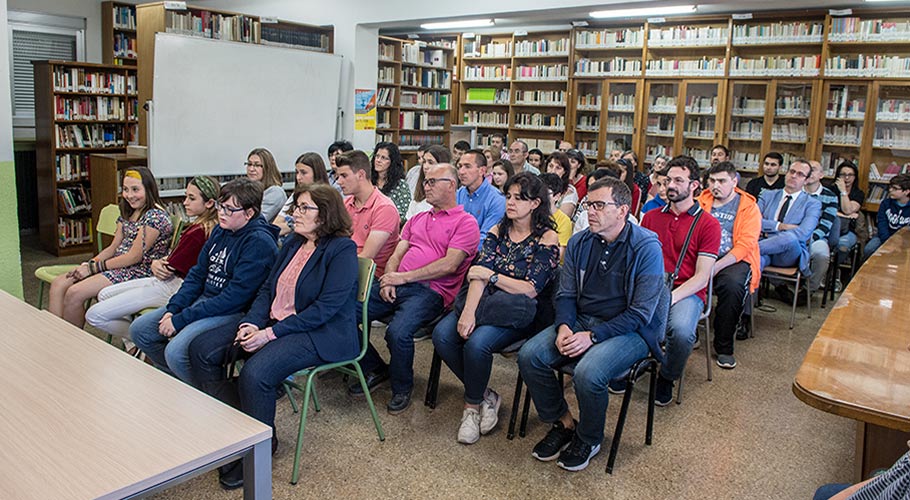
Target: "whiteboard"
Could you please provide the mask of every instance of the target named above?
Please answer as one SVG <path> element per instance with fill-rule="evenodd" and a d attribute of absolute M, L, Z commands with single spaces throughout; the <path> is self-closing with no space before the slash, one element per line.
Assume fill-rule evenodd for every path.
<path fill-rule="evenodd" d="M 341 57 L 302 50 L 198 38 L 166 33 L 156 33 L 153 97 L 149 118 L 149 165 L 156 178 L 187 177 L 198 175 L 245 175 L 244 163 L 250 150 L 261 146 L 274 153 L 280 172 L 293 172 L 295 158 L 307 151 L 323 152 L 335 139 L 341 80 Z"/>

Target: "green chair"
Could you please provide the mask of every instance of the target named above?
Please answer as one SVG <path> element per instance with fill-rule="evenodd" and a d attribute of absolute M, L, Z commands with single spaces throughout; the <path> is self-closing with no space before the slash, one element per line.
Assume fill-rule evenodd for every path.
<path fill-rule="evenodd" d="M 111 204 L 104 207 L 101 211 L 97 222 L 95 238 L 97 243 L 97 250 L 96 254 L 102 252 L 103 248 L 101 234 L 112 236 L 116 233 L 117 221 L 120 215 L 119 205 Z M 35 276 L 39 281 L 39 287 L 38 308 L 43 309 L 43 300 L 45 288 L 45 284 L 50 284 L 54 279 L 75 269 L 78 265 L 53 265 L 40 267 L 34 272 Z"/>
<path fill-rule="evenodd" d="M 380 441 L 384 441 L 384 434 L 363 373 L 359 362 L 365 354 L 369 340 L 368 301 L 376 266 L 372 260 L 364 258 L 358 258 L 358 269 L 359 273 L 357 300 L 362 303 L 362 316 L 360 321 L 361 339 L 361 349 L 357 357 L 350 360 L 326 364 L 301 370 L 294 374 L 294 378 L 307 376 L 305 388 L 295 382 L 285 381 L 284 385 L 295 412 L 299 411 L 290 388 L 303 392 L 303 406 L 300 412 L 300 419 L 291 484 L 297 484 L 299 477 L 299 465 L 310 396 L 312 394 L 315 409 L 319 412 L 319 406 L 313 386 L 313 382 L 318 373 L 329 370 L 334 370 L 359 379 Z"/>

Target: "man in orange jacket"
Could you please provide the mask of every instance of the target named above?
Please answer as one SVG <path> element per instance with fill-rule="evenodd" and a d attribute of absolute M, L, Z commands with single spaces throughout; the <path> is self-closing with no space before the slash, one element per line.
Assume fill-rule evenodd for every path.
<path fill-rule="evenodd" d="M 726 369 L 733 369 L 736 365 L 734 354 L 734 335 L 743 313 L 746 299 L 757 288 L 760 281 L 760 258 L 758 242 L 760 235 L 762 217 L 755 200 L 751 195 L 737 187 L 738 174 L 734 165 L 729 162 L 721 162 L 712 166 L 707 172 L 707 189 L 702 192 L 698 200 L 703 209 L 716 218 L 721 226 L 721 243 L 714 269 L 714 294 L 718 299 L 714 322 L 714 349 L 717 354 L 717 365 Z"/>

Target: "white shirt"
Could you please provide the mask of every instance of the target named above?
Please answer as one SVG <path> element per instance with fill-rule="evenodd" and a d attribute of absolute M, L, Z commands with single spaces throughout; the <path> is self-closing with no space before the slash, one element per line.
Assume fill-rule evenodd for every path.
<path fill-rule="evenodd" d="M 796 193 L 789 194 L 785 191 L 783 191 L 779 204 L 774 214 L 774 220 L 777 221 L 784 204 L 788 197 L 790 197 L 790 203 L 788 207 L 788 212 L 792 208 L 796 201 L 803 192 L 804 191 L 799 191 Z M 777 229 L 779 229 L 779 221 L 778 223 Z"/>

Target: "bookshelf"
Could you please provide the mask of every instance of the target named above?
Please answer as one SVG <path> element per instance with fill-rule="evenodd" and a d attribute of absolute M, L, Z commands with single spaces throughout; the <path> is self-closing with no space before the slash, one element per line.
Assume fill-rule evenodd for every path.
<path fill-rule="evenodd" d="M 136 66 L 138 54 L 136 5 L 109 1 L 101 2 L 102 36 L 102 59 L 104 64 Z"/>
<path fill-rule="evenodd" d="M 771 84 L 764 80 L 729 80 L 727 88 L 728 95 L 726 111 L 725 142 L 732 152 L 732 160 L 743 177 L 759 175 L 762 157 L 767 151 L 766 146 L 770 138 L 770 128 L 764 125 L 771 122 L 773 115 L 772 108 L 768 106 L 770 99 Z"/>
<path fill-rule="evenodd" d="M 52 254 L 60 256 L 91 251 L 93 239 L 91 176 L 92 164 L 91 155 L 95 153 L 124 153 L 128 145 L 137 143 L 138 125 L 137 75 L 135 67 L 52 61 L 35 61 L 34 67 L 39 215 L 39 232 L 43 247 Z"/>
<path fill-rule="evenodd" d="M 846 159 L 858 165 L 862 163 L 860 157 L 868 111 L 872 88 L 871 82 L 847 81 L 825 81 L 821 101 L 826 107 L 819 115 L 819 123 L 816 135 L 816 149 L 813 156 L 822 163 L 827 178 L 833 178 L 837 165 Z"/>
<path fill-rule="evenodd" d="M 380 37 L 378 47 L 379 52 L 378 56 L 377 95 L 377 111 L 376 142 L 391 142 L 398 143 L 399 138 L 398 133 L 399 102 L 401 90 L 401 56 L 402 40 L 386 37 Z"/>
<path fill-rule="evenodd" d="M 875 130 L 865 136 L 867 141 L 872 143 L 866 152 L 868 160 L 860 165 L 868 165 L 867 170 L 860 169 L 860 185 L 867 194 L 865 206 L 866 210 L 877 210 L 880 202 L 887 194 L 887 183 L 894 175 L 910 172 L 910 82 L 882 82 L 876 81 L 873 85 L 873 93 L 876 106 L 869 112 L 875 116 L 871 119 Z"/>
<path fill-rule="evenodd" d="M 572 107 L 569 103 L 569 87 L 571 44 L 570 32 L 565 31 L 548 31 L 525 34 L 516 33 L 513 37 L 512 75 L 509 141 L 524 140 L 532 150 L 535 146 L 546 154 L 555 150 L 559 142 L 568 136 L 567 132 L 571 129 L 571 122 L 566 120 Z"/>
<path fill-rule="evenodd" d="M 399 104 L 397 117 L 390 109 L 391 126 L 397 125 L 397 142 L 404 156 L 410 160 L 420 145 L 425 144 L 429 145 L 436 144 L 448 146 L 453 104 L 453 91 L 455 54 L 457 47 L 457 36 L 451 42 L 444 39 L 409 41 L 399 41 L 399 47 L 401 58 Z M 393 43 L 390 38 L 385 44 L 390 45 Z"/>
<path fill-rule="evenodd" d="M 665 23 L 648 23 L 645 27 L 647 35 L 645 43 L 645 76 L 658 78 L 675 77 L 726 77 L 727 52 L 730 39 L 731 21 L 728 17 L 699 20 L 675 20 Z"/>
<path fill-rule="evenodd" d="M 458 91 L 460 112 L 458 116 L 458 124 L 476 126 L 478 134 L 478 147 L 488 146 L 489 136 L 495 133 L 509 135 L 510 119 L 512 65 L 514 50 L 513 34 L 506 35 L 479 35 L 469 38 L 462 38 L 460 55 Z"/>

